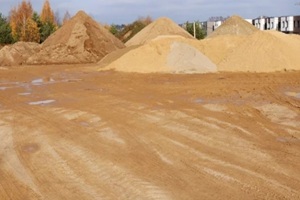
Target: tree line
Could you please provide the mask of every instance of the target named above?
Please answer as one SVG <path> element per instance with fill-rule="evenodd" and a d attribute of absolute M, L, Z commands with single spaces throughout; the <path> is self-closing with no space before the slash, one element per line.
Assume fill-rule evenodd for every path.
<path fill-rule="evenodd" d="M 152 22 L 153 22 L 152 18 L 149 16 L 145 17 L 139 17 L 137 20 L 130 24 L 126 25 L 114 25 L 116 24 L 109 25 L 105 25 L 103 26 L 119 39 L 125 43 L 130 39 L 136 34 Z M 199 40 L 205 38 L 207 34 L 206 31 L 206 26 L 202 23 L 200 21 L 192 22 L 187 21 L 186 23 L 179 25 L 183 28 L 189 33 L 193 36 Z"/>
<path fill-rule="evenodd" d="M 32 5 L 30 1 L 24 0 L 16 6 L 11 9 L 8 17 L 6 17 L 0 12 L 0 44 L 9 44 L 14 43 L 19 41 L 32 42 L 42 43 L 44 41 L 64 23 L 70 19 L 71 17 L 68 11 L 65 14 L 62 23 L 60 23 L 59 16 L 53 12 L 49 0 L 45 0 L 40 14 L 32 9 Z"/>

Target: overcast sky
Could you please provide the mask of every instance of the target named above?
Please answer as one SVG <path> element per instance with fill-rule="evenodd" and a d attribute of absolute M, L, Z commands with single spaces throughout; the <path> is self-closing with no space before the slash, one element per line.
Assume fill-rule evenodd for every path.
<path fill-rule="evenodd" d="M 57 10 L 62 18 L 67 9 L 73 16 L 78 10 L 83 10 L 99 22 L 111 24 L 112 23 L 119 24 L 132 22 L 142 16 L 150 16 L 154 19 L 164 16 L 168 17 L 179 23 L 196 20 L 205 21 L 212 16 L 230 16 L 234 14 L 237 14 L 245 18 L 255 18 L 262 15 L 269 16 L 300 15 L 300 6 L 296 6 L 295 3 L 300 1 L 300 0 L 69 0 L 65 1 L 59 0 L 50 0 L 50 3 L 55 13 Z M 0 12 L 7 16 L 11 8 L 21 2 L 21 0 L 0 0 Z M 44 0 L 31 0 L 34 10 L 40 13 Z"/>

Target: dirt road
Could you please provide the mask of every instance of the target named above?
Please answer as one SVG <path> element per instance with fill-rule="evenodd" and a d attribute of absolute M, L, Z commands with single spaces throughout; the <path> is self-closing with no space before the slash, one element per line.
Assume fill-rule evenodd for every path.
<path fill-rule="evenodd" d="M 96 72 L 93 66 L 38 66 L 6 70 L 0 69 L 0 199 L 26 200 L 41 199 L 181 199 L 300 199 L 300 72 L 288 72 L 263 74 L 231 73 L 224 73 L 201 75 L 172 75 L 119 73 L 110 71 Z"/>

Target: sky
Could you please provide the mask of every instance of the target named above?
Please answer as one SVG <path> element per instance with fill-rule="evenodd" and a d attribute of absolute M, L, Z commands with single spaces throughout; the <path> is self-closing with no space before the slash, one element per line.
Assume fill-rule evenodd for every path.
<path fill-rule="evenodd" d="M 244 18 L 251 19 L 261 16 L 275 16 L 296 15 L 300 15 L 300 5 L 295 5 L 299 0 L 68 0 L 64 1 L 60 0 L 50 0 L 51 6 L 54 11 L 60 13 L 61 19 L 67 10 L 71 15 L 75 15 L 78 10 L 83 10 L 99 22 L 110 24 L 127 24 L 133 22 L 139 17 L 149 16 L 155 19 L 159 17 L 168 17 L 178 23 L 182 23 L 188 21 L 197 21 L 195 20 L 206 21 L 209 17 L 216 16 L 224 16 L 239 15 Z M 11 8 L 19 4 L 22 0 L 0 0 L 0 12 L 7 17 Z M 40 13 L 44 0 L 30 0 L 33 6 L 34 10 Z"/>

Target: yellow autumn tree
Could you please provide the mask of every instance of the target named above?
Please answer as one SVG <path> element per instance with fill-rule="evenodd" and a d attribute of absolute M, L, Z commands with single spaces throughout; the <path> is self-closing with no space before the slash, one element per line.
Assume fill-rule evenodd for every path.
<path fill-rule="evenodd" d="M 53 10 L 51 8 L 49 0 L 45 0 L 42 10 L 41 15 L 40 13 L 40 18 L 43 24 L 44 23 L 49 22 L 49 23 L 56 24 L 55 16 Z"/>
<path fill-rule="evenodd" d="M 12 31 L 12 35 L 15 41 L 22 40 L 25 38 L 25 35 L 27 31 L 26 28 L 30 28 L 32 26 L 26 26 L 26 24 L 29 20 L 27 19 L 31 19 L 33 14 L 33 10 L 30 1 L 23 0 L 18 6 L 13 8 L 10 12 L 10 24 Z"/>
<path fill-rule="evenodd" d="M 40 41 L 40 36 L 39 29 L 36 22 L 31 18 L 28 18 L 26 22 L 25 30 L 22 34 L 20 40 L 22 41 L 31 42 L 35 42 L 39 43 Z"/>

